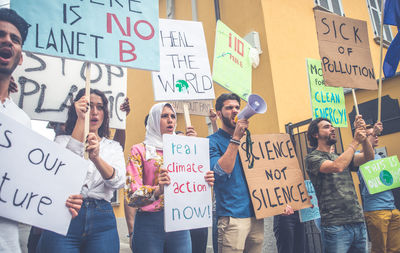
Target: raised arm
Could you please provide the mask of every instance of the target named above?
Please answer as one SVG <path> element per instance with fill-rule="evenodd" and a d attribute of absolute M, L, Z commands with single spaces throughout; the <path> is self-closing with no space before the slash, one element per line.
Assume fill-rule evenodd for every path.
<path fill-rule="evenodd" d="M 219 167 L 226 173 L 231 174 L 233 170 L 238 152 L 241 138 L 242 138 L 245 133 L 245 131 L 248 127 L 248 121 L 244 119 L 237 121 L 236 126 L 232 138 L 234 142 L 230 142 L 224 154 L 219 158 L 218 163 Z"/>
<path fill-rule="evenodd" d="M 347 149 L 334 161 L 327 160 L 322 163 L 320 168 L 320 172 L 325 173 L 336 173 L 341 172 L 350 165 L 351 161 L 356 158 L 355 157 L 355 152 L 360 143 L 363 143 L 364 146 L 365 142 L 366 142 L 370 143 L 366 140 L 366 130 L 361 128 L 357 128 L 355 131 L 353 140 Z M 357 166 L 359 165 L 355 164 L 353 165 Z"/>

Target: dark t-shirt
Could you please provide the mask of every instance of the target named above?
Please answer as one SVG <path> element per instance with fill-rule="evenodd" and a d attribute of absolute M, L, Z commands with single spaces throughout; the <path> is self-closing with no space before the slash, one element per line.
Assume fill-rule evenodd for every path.
<path fill-rule="evenodd" d="M 306 166 L 309 177 L 312 182 L 316 192 L 318 200 L 321 216 L 321 222 L 323 226 L 342 225 L 352 223 L 364 222 L 364 219 L 362 209 L 358 201 L 350 170 L 355 171 L 359 168 L 353 166 L 353 161 L 343 172 L 337 173 L 321 173 L 320 168 L 323 162 L 327 160 L 334 161 L 340 156 L 334 153 L 329 153 L 315 150 L 306 156 Z"/>

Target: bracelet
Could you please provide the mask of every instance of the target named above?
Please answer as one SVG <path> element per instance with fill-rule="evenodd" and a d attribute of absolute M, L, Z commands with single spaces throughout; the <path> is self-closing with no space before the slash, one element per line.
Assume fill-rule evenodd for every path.
<path fill-rule="evenodd" d="M 107 178 L 105 178 L 105 180 L 109 180 L 113 178 L 115 174 L 115 169 L 113 166 L 113 172 L 111 176 Z"/>
<path fill-rule="evenodd" d="M 240 145 L 240 141 L 236 140 L 232 138 L 230 139 L 230 143 L 237 144 L 235 145 Z"/>
<path fill-rule="evenodd" d="M 133 234 L 133 232 L 130 232 L 127 236 L 129 239 Z"/>
<path fill-rule="evenodd" d="M 356 148 L 352 145 L 350 143 L 349 147 L 353 149 L 354 152 L 356 152 Z"/>

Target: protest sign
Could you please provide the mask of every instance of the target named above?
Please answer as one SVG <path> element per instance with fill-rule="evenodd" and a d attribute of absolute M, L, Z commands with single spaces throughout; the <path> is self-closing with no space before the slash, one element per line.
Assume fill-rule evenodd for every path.
<path fill-rule="evenodd" d="M 0 112 L 0 158 L 1 162 L 0 173 L 0 216 L 55 232 L 63 235 L 67 234 L 71 219 L 71 215 L 65 204 L 68 197 L 72 194 L 79 194 L 86 175 L 87 161 L 56 143 L 52 142 L 15 121 L 4 114 Z"/>
<path fill-rule="evenodd" d="M 266 134 L 264 135 L 252 135 L 252 151 L 249 155 L 254 157 L 254 164 L 253 168 L 249 168 L 249 160 L 246 154 L 246 142 L 242 142 L 239 149 L 239 152 L 247 182 L 256 217 L 258 219 L 276 215 L 283 213 L 288 204 L 295 210 L 311 207 L 310 199 L 307 193 L 302 173 L 300 169 L 293 145 L 288 134 Z"/>
<path fill-rule="evenodd" d="M 23 64 L 14 71 L 13 76 L 18 86 L 19 92 L 10 94 L 14 101 L 33 119 L 59 122 L 63 123 L 66 121 L 68 108 L 72 103 L 75 96 L 80 89 L 85 87 L 85 63 L 73 60 L 46 56 L 29 53 L 24 53 L 24 59 Z M 125 129 L 126 113 L 120 110 L 120 106 L 126 97 L 127 75 L 126 69 L 120 67 L 98 64 L 92 64 L 91 88 L 103 91 L 108 99 L 109 105 L 110 127 L 114 128 Z"/>
<path fill-rule="evenodd" d="M 199 100 L 197 101 L 169 101 L 173 106 L 177 114 L 178 113 L 184 113 L 183 104 L 186 103 L 188 104 L 189 113 L 192 115 L 209 116 L 209 112 L 212 107 L 213 109 L 212 100 Z"/>
<path fill-rule="evenodd" d="M 367 89 L 372 90 L 377 89 L 377 85 L 374 72 L 370 50 L 368 36 L 367 23 L 364 21 L 348 18 L 329 13 L 324 11 L 314 10 L 317 34 L 319 45 L 319 51 L 322 63 L 323 74 L 326 86 L 330 86 Z"/>
<path fill-rule="evenodd" d="M 308 80 L 309 82 L 312 112 L 312 118 L 314 119 L 319 117 L 328 118 L 332 123 L 333 127 L 347 127 L 347 118 L 345 106 L 345 101 L 343 89 L 342 87 L 329 87 L 324 85 L 324 81 L 322 71 L 321 61 L 314 59 L 306 59 L 307 63 Z"/>
<path fill-rule="evenodd" d="M 247 102 L 247 97 L 251 94 L 252 74 L 252 67 L 249 55 L 251 45 L 218 19 L 216 30 L 215 47 L 213 65 L 213 80 L 223 87 L 238 95 Z"/>
<path fill-rule="evenodd" d="M 98 63 L 149 70 L 159 70 L 158 23 L 158 0 L 134 1 L 114 1 L 98 0 L 94 1 L 48 0 L 11 0 L 11 8 L 17 11 L 31 26 L 23 50 L 31 52 Z"/>
<path fill-rule="evenodd" d="M 164 201 L 165 231 L 167 232 L 191 229 L 211 226 L 212 222 L 212 212 L 211 189 L 205 180 L 204 177 L 209 169 L 210 164 L 209 157 L 209 140 L 205 138 L 189 137 L 163 134 L 163 151 L 164 167 L 168 170 L 171 181 L 170 185 L 164 188 Z"/>
<path fill-rule="evenodd" d="M 397 156 L 393 156 L 389 157 L 370 161 L 360 166 L 360 171 L 365 183 L 369 193 L 373 194 L 396 188 L 400 187 L 400 164 Z"/>
<path fill-rule="evenodd" d="M 312 206 L 309 208 L 307 208 L 299 210 L 299 217 L 301 222 L 306 222 L 308 221 L 317 219 L 321 217 L 320 215 L 317 197 L 315 191 L 315 190 L 310 180 L 305 180 L 306 189 L 310 199 Z"/>
<path fill-rule="evenodd" d="M 155 101 L 188 100 L 215 99 L 213 83 L 211 76 L 205 38 L 202 23 L 200 22 L 166 19 L 160 19 L 160 38 L 159 42 L 160 46 L 160 72 L 152 72 L 154 96 Z"/>

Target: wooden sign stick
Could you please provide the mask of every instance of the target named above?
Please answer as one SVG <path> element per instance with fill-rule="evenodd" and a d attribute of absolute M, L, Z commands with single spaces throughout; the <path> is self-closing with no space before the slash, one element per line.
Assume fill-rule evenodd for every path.
<path fill-rule="evenodd" d="M 90 90 L 91 70 L 91 64 L 90 62 L 86 62 L 86 73 L 85 92 L 85 97 L 89 99 L 88 103 L 90 104 Z M 85 116 L 84 136 L 84 140 L 86 141 L 87 136 L 89 132 L 90 122 L 90 106 L 88 106 L 88 109 Z M 84 155 L 84 157 L 87 161 L 89 157 L 88 151 L 87 153 L 86 148 L 88 144 L 85 142 L 85 150 Z"/>
<path fill-rule="evenodd" d="M 380 59 L 379 76 L 378 95 L 378 109 L 377 122 L 381 122 L 381 105 L 382 87 L 382 71 L 383 65 L 382 61 L 383 51 L 383 27 L 384 9 L 384 2 L 386 1 L 381 1 L 381 17 L 380 36 Z"/>
<path fill-rule="evenodd" d="M 356 90 L 352 89 L 352 92 L 354 104 L 356 111 L 356 115 L 359 115 L 359 110 L 357 101 L 355 91 Z"/>
<path fill-rule="evenodd" d="M 187 103 L 184 103 L 183 106 L 184 111 L 184 115 L 186 126 L 187 127 L 191 126 L 191 122 L 190 117 L 189 108 Z"/>

